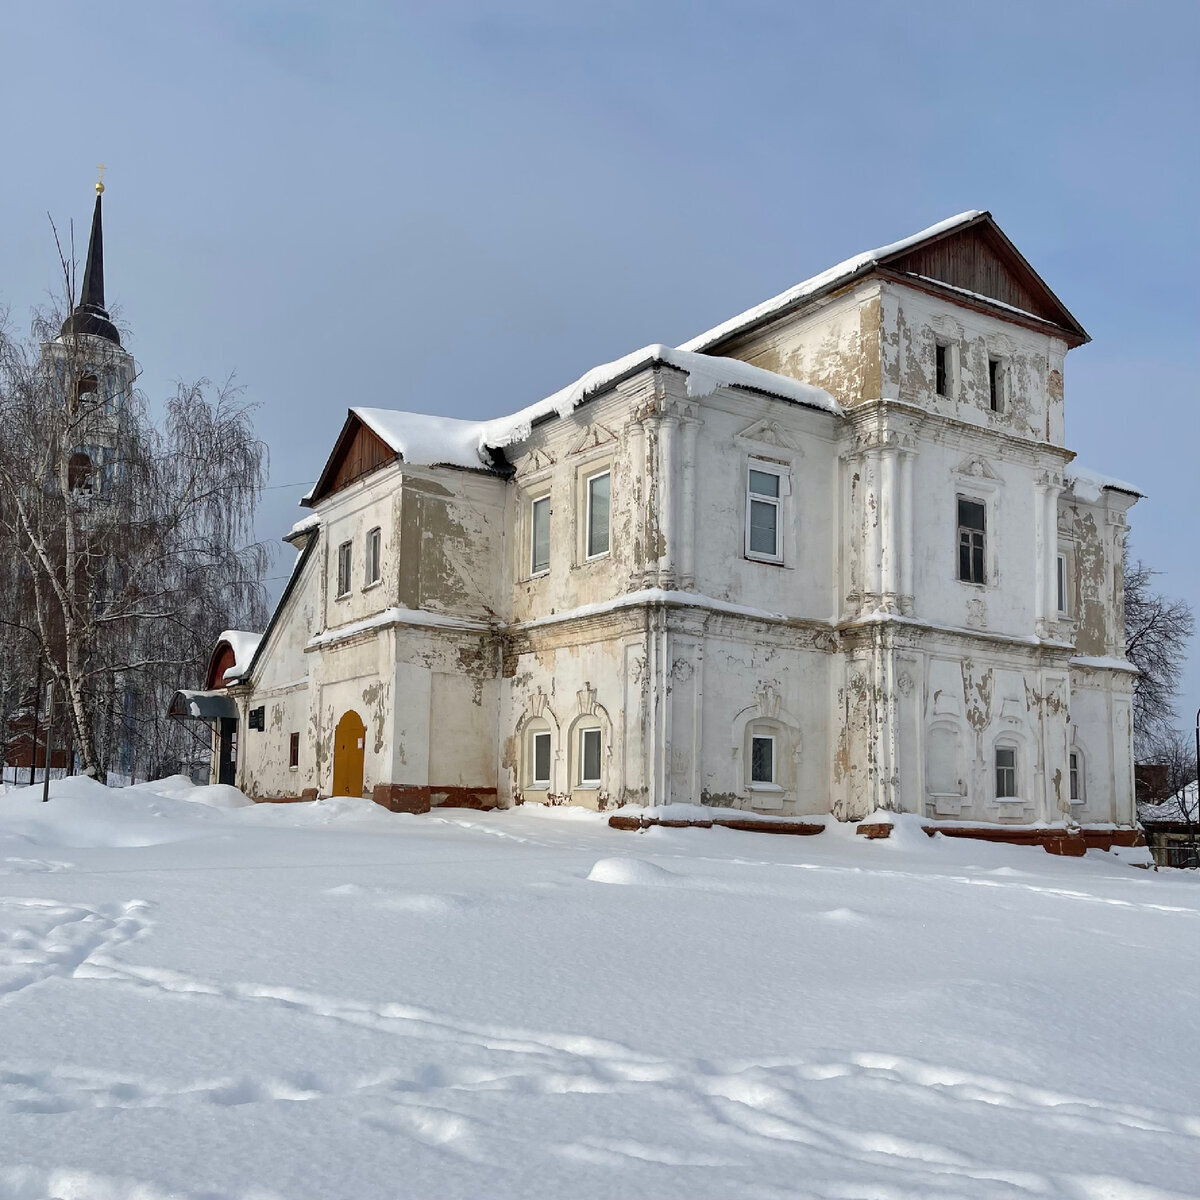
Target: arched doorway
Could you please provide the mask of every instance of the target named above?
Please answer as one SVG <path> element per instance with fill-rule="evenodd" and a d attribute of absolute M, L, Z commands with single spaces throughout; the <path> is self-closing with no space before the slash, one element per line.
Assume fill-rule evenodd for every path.
<path fill-rule="evenodd" d="M 339 720 L 335 732 L 332 793 L 336 795 L 362 797 L 364 785 L 365 725 L 355 710 L 349 710 Z"/>

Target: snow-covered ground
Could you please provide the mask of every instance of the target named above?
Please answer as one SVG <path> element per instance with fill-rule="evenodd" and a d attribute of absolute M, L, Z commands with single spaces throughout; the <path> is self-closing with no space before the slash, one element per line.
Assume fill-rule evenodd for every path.
<path fill-rule="evenodd" d="M 1195 1196 L 1200 1176 L 1200 879 L 1193 873 L 1139 871 L 1106 854 L 1065 861 L 1036 850 L 927 837 L 902 826 L 891 840 L 869 842 L 840 827 L 809 838 L 692 829 L 618 833 L 593 814 L 563 809 L 394 815 L 361 800 L 247 808 L 233 789 L 193 789 L 182 780 L 116 791 L 74 780 L 0 798 L 0 1200 L 251 1200 L 739 1198 L 1142 1200 Z"/>

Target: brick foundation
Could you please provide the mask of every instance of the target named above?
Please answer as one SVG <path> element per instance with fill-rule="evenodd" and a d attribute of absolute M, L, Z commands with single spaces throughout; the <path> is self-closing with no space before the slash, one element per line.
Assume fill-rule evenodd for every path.
<path fill-rule="evenodd" d="M 767 821 L 756 820 L 752 817 L 742 818 L 717 818 L 710 820 L 676 820 L 629 815 L 615 814 L 607 820 L 610 827 L 630 832 L 655 826 L 670 828 L 710 828 L 715 826 L 743 831 L 810 836 L 823 832 L 825 825 L 801 822 Z"/>
<path fill-rule="evenodd" d="M 1088 849 L 1110 850 L 1114 847 L 1138 847 L 1146 844 L 1142 830 L 1135 828 L 1101 829 L 1078 828 L 1018 829 L 1020 828 L 958 826 L 938 824 L 921 826 L 930 838 L 939 832 L 945 836 L 1019 845 L 1040 846 L 1051 854 L 1073 857 L 1083 857 Z M 869 838 L 885 838 L 890 836 L 892 825 L 885 823 L 864 824 L 857 825 L 856 833 Z"/>
<path fill-rule="evenodd" d="M 270 803 L 274 804 L 291 803 L 312 802 L 317 799 L 317 788 L 303 789 L 299 796 L 265 797 L 252 797 L 255 803 Z"/>
<path fill-rule="evenodd" d="M 376 784 L 373 790 L 372 800 L 393 812 L 428 813 L 432 808 L 453 807 L 489 811 L 498 807 L 497 789 L 493 788 L 442 787 L 390 784 Z"/>

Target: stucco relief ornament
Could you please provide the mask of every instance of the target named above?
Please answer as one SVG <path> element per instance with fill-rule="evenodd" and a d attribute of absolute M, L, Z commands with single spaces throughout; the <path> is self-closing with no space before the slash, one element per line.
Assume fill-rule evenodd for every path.
<path fill-rule="evenodd" d="M 914 686 L 914 682 L 911 675 L 907 671 L 903 671 L 898 675 L 897 684 L 899 690 L 905 697 L 912 693 Z"/>
<path fill-rule="evenodd" d="M 986 605 L 982 599 L 974 598 L 967 602 L 967 623 L 969 627 L 976 629 L 986 629 L 988 621 Z"/>
<path fill-rule="evenodd" d="M 533 717 L 540 718 L 544 715 L 548 700 L 546 693 L 540 687 L 531 696 L 529 700 L 529 708 Z"/>
<path fill-rule="evenodd" d="M 781 707 L 781 697 L 777 689 L 773 684 L 767 683 L 759 686 L 755 693 L 756 702 L 758 706 L 760 716 L 766 718 L 777 718 Z"/>
<path fill-rule="evenodd" d="M 580 713 L 584 715 L 594 715 L 597 707 L 597 690 L 591 686 L 589 682 L 585 682 L 584 688 L 577 692 L 577 697 Z"/>

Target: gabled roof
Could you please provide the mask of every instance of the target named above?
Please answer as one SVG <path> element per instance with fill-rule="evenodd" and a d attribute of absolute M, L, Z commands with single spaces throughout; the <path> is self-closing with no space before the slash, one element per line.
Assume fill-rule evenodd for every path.
<path fill-rule="evenodd" d="M 691 353 L 654 343 L 611 362 L 595 367 L 562 389 L 509 416 L 483 421 L 472 421 L 392 410 L 361 407 L 352 408 L 318 481 L 301 503 L 311 506 L 354 479 L 386 463 L 400 461 L 416 466 L 449 466 L 480 471 L 503 471 L 503 450 L 528 438 L 534 425 L 553 417 L 567 417 L 579 404 L 650 365 L 667 364 L 686 374 L 688 396 L 703 397 L 722 386 L 741 387 L 837 414 L 843 411 L 830 394 L 822 389 L 738 360 Z"/>
<path fill-rule="evenodd" d="M 855 255 L 681 344 L 681 350 L 707 353 L 718 351 L 724 344 L 876 272 L 967 305 L 1037 328 L 1055 327 L 1071 346 L 1090 340 L 1088 334 L 996 224 L 989 211 L 971 210 L 957 215 L 899 241 Z"/>

